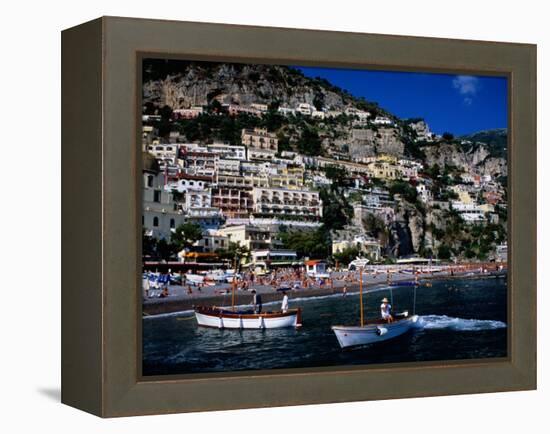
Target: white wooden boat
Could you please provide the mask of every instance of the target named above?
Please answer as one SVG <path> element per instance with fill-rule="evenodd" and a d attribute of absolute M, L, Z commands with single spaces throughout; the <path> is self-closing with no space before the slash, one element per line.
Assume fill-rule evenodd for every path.
<path fill-rule="evenodd" d="M 199 326 L 219 328 L 222 329 L 226 328 L 231 329 L 265 329 L 291 327 L 301 327 L 301 309 L 290 309 L 286 312 L 278 311 L 272 312 L 256 313 L 245 311 L 236 311 L 215 307 L 197 307 L 195 310 L 195 315 Z"/>
<path fill-rule="evenodd" d="M 418 316 L 413 314 L 411 317 L 407 311 L 402 313 L 393 315 L 394 321 L 390 323 L 382 319 L 368 322 L 364 320 L 363 301 L 363 269 L 359 267 L 359 282 L 360 322 L 360 326 L 348 326 L 336 325 L 331 327 L 336 336 L 341 348 L 363 345 L 373 344 L 395 338 L 409 331 L 415 324 L 418 320 Z M 416 303 L 416 285 L 414 285 L 415 291 L 415 305 Z"/>
<path fill-rule="evenodd" d="M 407 311 L 396 316 L 394 322 L 390 323 L 381 320 L 375 323 L 371 322 L 363 326 L 331 326 L 336 336 L 341 348 L 344 348 L 353 346 L 373 344 L 395 338 L 409 331 L 418 322 L 418 315 L 409 316 Z"/>

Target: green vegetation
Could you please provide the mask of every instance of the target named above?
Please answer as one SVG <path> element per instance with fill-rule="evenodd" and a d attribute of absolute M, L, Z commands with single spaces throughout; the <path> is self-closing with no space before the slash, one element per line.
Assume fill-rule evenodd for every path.
<path fill-rule="evenodd" d="M 323 203 L 323 212 L 322 221 L 326 230 L 329 231 L 337 229 L 341 229 L 349 223 L 353 214 L 353 209 L 342 194 L 338 190 L 322 188 L 319 192 L 319 196 Z"/>
<path fill-rule="evenodd" d="M 221 260 L 228 261 L 231 265 L 231 267 L 236 268 L 237 272 L 240 272 L 244 261 L 248 261 L 250 258 L 250 251 L 247 247 L 231 241 L 226 249 L 221 249 L 215 250 Z"/>
<path fill-rule="evenodd" d="M 174 232 L 171 237 L 171 242 L 179 252 L 184 249 L 189 249 L 194 243 L 202 238 L 202 231 L 201 227 L 195 224 L 191 223 L 185 223 L 178 226 Z"/>
<path fill-rule="evenodd" d="M 325 259 L 330 255 L 331 245 L 331 241 L 327 229 L 322 227 L 313 231 L 292 231 L 280 232 L 281 240 L 285 248 L 295 250 L 299 258 L 308 257 L 314 259 Z"/>
<path fill-rule="evenodd" d="M 332 257 L 341 264 L 346 265 L 347 265 L 361 254 L 360 248 L 353 246 L 345 249 L 341 252 L 335 253 Z"/>
<path fill-rule="evenodd" d="M 416 188 L 409 183 L 404 181 L 395 181 L 390 185 L 389 190 L 392 195 L 399 194 L 405 200 L 410 203 L 415 204 L 417 201 L 417 196 L 418 194 Z"/>

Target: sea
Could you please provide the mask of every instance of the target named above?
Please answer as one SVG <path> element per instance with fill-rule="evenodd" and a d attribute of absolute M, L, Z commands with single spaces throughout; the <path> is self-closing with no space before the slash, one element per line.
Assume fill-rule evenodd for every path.
<path fill-rule="evenodd" d="M 359 325 L 360 311 L 358 293 L 339 294 L 303 299 L 298 290 L 290 293 L 290 307 L 303 307 L 303 326 L 298 329 L 291 328 L 262 330 L 226 330 L 198 327 L 192 311 L 144 318 L 142 332 L 143 376 L 293 368 L 319 367 L 424 361 L 448 361 L 466 359 L 483 359 L 507 356 L 507 285 L 506 278 L 492 278 L 432 281 L 430 287 L 425 284 L 417 288 L 402 286 L 370 289 L 363 294 L 366 318 L 378 317 L 381 298 L 393 299 L 394 312 L 407 311 L 419 315 L 418 325 L 406 334 L 392 340 L 371 345 L 342 350 L 331 328 L 332 325 Z M 264 310 L 278 310 L 279 304 L 264 304 Z"/>

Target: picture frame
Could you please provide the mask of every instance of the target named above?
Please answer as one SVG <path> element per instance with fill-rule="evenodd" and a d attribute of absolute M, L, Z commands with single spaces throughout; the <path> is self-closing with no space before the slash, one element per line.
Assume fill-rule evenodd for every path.
<path fill-rule="evenodd" d="M 62 31 L 62 402 L 101 417 L 107 417 L 280 406 L 536 389 L 536 45 L 290 29 L 109 17 L 102 18 Z M 145 378 L 141 376 L 140 220 L 141 208 L 141 159 L 138 144 L 140 133 L 140 60 L 144 55 L 191 60 L 211 60 L 411 71 L 496 74 L 509 77 L 509 197 L 508 358 L 443 362 L 422 362 L 376 365 L 248 371 Z"/>

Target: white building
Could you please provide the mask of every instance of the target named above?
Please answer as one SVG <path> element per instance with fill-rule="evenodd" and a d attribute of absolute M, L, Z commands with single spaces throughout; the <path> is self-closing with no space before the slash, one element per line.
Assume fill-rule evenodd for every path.
<path fill-rule="evenodd" d="M 345 250 L 351 248 L 357 248 L 361 253 L 369 256 L 374 260 L 379 260 L 381 256 L 381 246 L 379 241 L 373 238 L 371 238 L 363 234 L 364 235 L 356 235 L 352 237 L 341 239 L 333 239 L 332 244 L 332 255 L 341 253 Z"/>
<path fill-rule="evenodd" d="M 252 188 L 253 211 L 259 214 L 297 216 L 305 216 L 318 218 L 322 216 L 322 203 L 319 198 L 319 192 L 305 190 L 274 188 Z"/>
<path fill-rule="evenodd" d="M 465 222 L 470 223 L 481 223 L 486 221 L 485 214 L 482 208 L 478 205 L 474 203 L 452 202 L 451 207 L 458 212 Z"/>
<path fill-rule="evenodd" d="M 235 146 L 224 143 L 214 143 L 206 145 L 207 151 L 211 153 L 218 154 L 222 158 L 227 159 L 242 160 L 246 160 L 246 146 Z"/>
<path fill-rule="evenodd" d="M 317 110 L 313 110 L 311 114 L 312 117 L 315 118 L 320 119 L 324 119 L 325 117 L 325 112 Z"/>
<path fill-rule="evenodd" d="M 164 175 L 147 171 L 143 171 L 143 194 L 142 225 L 146 234 L 158 239 L 169 239 L 172 233 L 177 227 L 185 222 L 185 217 L 182 211 L 174 201 L 172 193 L 164 189 Z"/>
<path fill-rule="evenodd" d="M 268 268 L 298 265 L 296 251 L 287 249 L 262 249 L 260 250 L 253 250 L 251 253 L 251 264 L 255 267 Z"/>
<path fill-rule="evenodd" d="M 429 203 L 433 201 L 433 195 L 430 189 L 424 184 L 420 184 L 416 186 L 416 188 L 417 192 L 422 202 L 427 203 Z"/>
<path fill-rule="evenodd" d="M 222 250 L 227 248 L 229 244 L 229 240 L 227 236 L 226 236 L 218 230 L 214 229 L 206 229 L 203 233 L 201 239 L 194 243 L 194 246 L 198 248 L 199 251 L 206 253 L 213 253 L 218 250 Z"/>
<path fill-rule="evenodd" d="M 164 186 L 164 190 L 169 191 L 177 190 L 179 193 L 183 193 L 189 190 L 200 190 L 204 189 L 209 185 L 210 179 L 205 177 L 184 176 L 180 179 L 169 183 Z"/>
<path fill-rule="evenodd" d="M 173 163 L 176 159 L 178 150 L 178 144 L 166 144 L 154 143 L 146 146 L 146 151 L 154 156 L 157 160 L 168 161 Z"/>
<path fill-rule="evenodd" d="M 277 111 L 281 114 L 285 116 L 291 115 L 295 115 L 296 111 L 295 109 L 288 107 L 279 107 Z"/>
<path fill-rule="evenodd" d="M 377 125 L 393 125 L 393 121 L 390 118 L 382 116 L 378 116 L 374 119 L 373 123 Z"/>
<path fill-rule="evenodd" d="M 268 110 L 268 106 L 267 104 L 257 103 L 253 103 L 249 105 L 252 109 L 256 110 L 261 113 L 266 113 Z"/>
<path fill-rule="evenodd" d="M 300 103 L 296 108 L 296 112 L 306 116 L 310 116 L 316 109 L 314 106 L 308 103 Z"/>
<path fill-rule="evenodd" d="M 200 115 L 204 113 L 204 110 L 202 106 L 194 106 L 190 108 L 181 109 L 177 109 L 173 110 L 173 116 L 176 118 L 187 119 L 191 119 L 199 117 Z"/>

